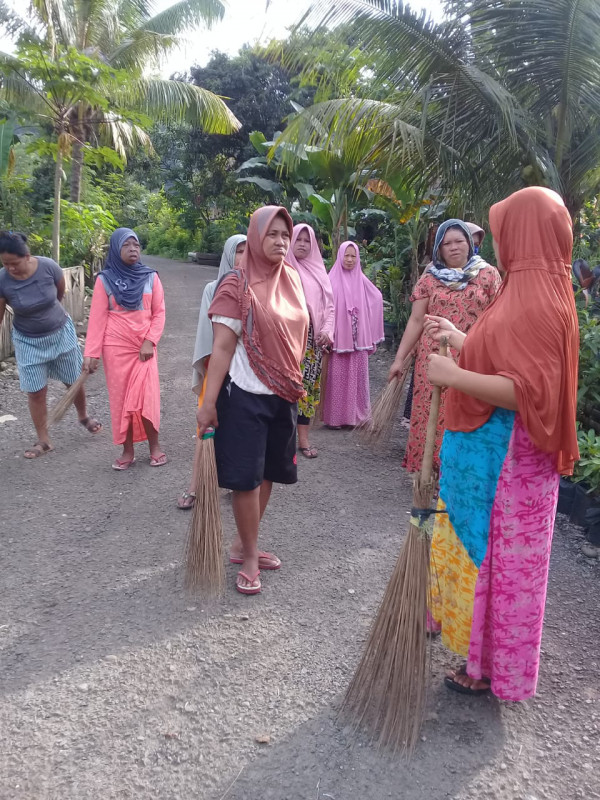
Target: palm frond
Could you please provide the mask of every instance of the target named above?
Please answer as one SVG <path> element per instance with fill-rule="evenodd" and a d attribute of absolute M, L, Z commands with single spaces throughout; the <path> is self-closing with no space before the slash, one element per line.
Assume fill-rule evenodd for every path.
<path fill-rule="evenodd" d="M 110 145 L 126 163 L 127 154 L 140 148 L 152 153 L 153 149 L 149 135 L 139 126 L 120 119 L 114 113 L 104 113 L 98 125 L 98 136 L 100 143 Z"/>
<path fill-rule="evenodd" d="M 118 105 L 140 112 L 157 121 L 186 121 L 200 126 L 208 133 L 229 134 L 239 130 L 241 124 L 222 99 L 213 93 L 192 84 L 171 80 L 138 78 L 130 80 L 114 98 Z"/>
<path fill-rule="evenodd" d="M 393 142 L 398 151 L 402 151 L 402 157 L 409 159 L 418 158 L 422 151 L 422 131 L 405 119 L 406 109 L 399 105 L 356 98 L 332 100 L 317 104 L 304 110 L 293 118 L 273 147 L 282 150 L 281 158 L 284 163 L 291 163 L 303 158 L 306 148 L 315 146 L 330 152 L 343 153 L 345 160 L 358 166 L 377 163 L 396 154 L 387 146 Z"/>
<path fill-rule="evenodd" d="M 474 35 L 481 43 L 482 50 L 495 62 L 505 84 L 520 96 L 526 97 L 532 113 L 548 122 L 540 132 L 546 136 L 546 144 L 558 166 L 567 155 L 568 141 L 572 130 L 588 125 L 591 115 L 600 119 L 600 7 L 596 0 L 529 0 L 525 3 L 518 0 L 473 0 L 469 11 Z"/>

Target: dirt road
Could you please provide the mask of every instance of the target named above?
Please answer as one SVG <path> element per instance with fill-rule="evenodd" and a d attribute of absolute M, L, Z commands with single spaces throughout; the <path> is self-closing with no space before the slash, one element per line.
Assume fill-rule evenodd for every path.
<path fill-rule="evenodd" d="M 89 381 L 90 409 L 105 422 L 104 432 L 93 438 L 70 415 L 57 427 L 54 452 L 31 463 L 21 457 L 33 440 L 24 397 L 11 377 L 0 376 L 0 643 L 0 799 L 122 800 L 385 800 L 482 800 L 563 800 L 600 798 L 600 564 L 579 554 L 580 534 L 559 518 L 555 535 L 539 690 L 535 700 L 512 705 L 489 698 L 471 699 L 451 694 L 441 685 L 444 668 L 456 661 L 436 642 L 428 721 L 412 763 L 379 752 L 336 720 L 337 704 L 348 681 L 407 528 L 411 488 L 399 465 L 405 433 L 397 432 L 388 451 L 376 456 L 361 448 L 351 433 L 319 430 L 312 436 L 321 453 L 315 461 L 300 460 L 300 484 L 276 489 L 264 522 L 264 544 L 283 560 L 281 572 L 263 575 L 264 593 L 249 599 L 233 592 L 234 568 L 228 568 L 229 588 L 223 600 L 211 606 L 198 603 L 183 592 L 180 562 L 188 517 L 174 505 L 177 494 L 187 484 L 193 447 L 194 415 L 189 366 L 202 287 L 217 271 L 192 265 L 156 260 L 166 289 L 167 323 L 159 354 L 163 410 L 162 443 L 171 460 L 165 468 L 150 469 L 145 448 L 138 445 L 138 464 L 128 472 L 114 473 L 106 391 L 101 373 Z M 390 356 L 383 351 L 372 359 L 374 392 L 385 375 Z M 231 531 L 231 508 L 224 500 L 224 512 Z"/>

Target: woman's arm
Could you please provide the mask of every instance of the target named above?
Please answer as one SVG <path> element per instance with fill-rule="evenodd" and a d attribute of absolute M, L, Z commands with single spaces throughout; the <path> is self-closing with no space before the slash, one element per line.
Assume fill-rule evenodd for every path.
<path fill-rule="evenodd" d="M 61 269 L 61 276 L 60 280 L 55 283 L 57 291 L 57 298 L 60 303 L 64 296 L 66 288 L 66 284 L 64 276 Z"/>
<path fill-rule="evenodd" d="M 432 385 L 451 387 L 468 395 L 494 406 L 509 410 L 518 410 L 514 381 L 502 375 L 485 375 L 460 368 L 450 357 L 431 354 L 428 358 L 428 377 Z"/>
<path fill-rule="evenodd" d="M 460 352 L 466 338 L 466 334 L 462 333 L 451 321 L 439 316 L 431 315 L 425 315 L 424 331 L 432 338 L 438 342 L 445 337 L 451 347 Z"/>
<path fill-rule="evenodd" d="M 150 326 L 146 335 L 146 340 L 157 346 L 164 330 L 166 313 L 164 295 L 164 289 L 157 273 L 155 274 L 153 284 L 151 308 L 152 317 Z"/>
<path fill-rule="evenodd" d="M 0 297 L 0 325 L 2 324 L 5 313 L 7 302 L 6 304 L 6 300 L 4 297 Z"/>
<path fill-rule="evenodd" d="M 407 324 L 396 355 L 388 376 L 388 380 L 399 377 L 405 360 L 414 348 L 422 334 L 429 303 L 429 298 L 424 298 L 413 301 L 411 315 Z"/>
<path fill-rule="evenodd" d="M 108 298 L 102 279 L 98 277 L 95 282 L 90 311 L 84 354 L 86 358 L 98 359 L 101 357 L 109 309 Z"/>
<path fill-rule="evenodd" d="M 236 333 L 226 325 L 221 323 L 213 323 L 213 348 L 207 371 L 207 384 L 203 404 L 196 414 L 200 437 L 204 434 L 208 427 L 218 427 L 218 422 L 216 407 L 216 402 L 225 378 L 229 370 L 236 346 L 238 337 Z"/>

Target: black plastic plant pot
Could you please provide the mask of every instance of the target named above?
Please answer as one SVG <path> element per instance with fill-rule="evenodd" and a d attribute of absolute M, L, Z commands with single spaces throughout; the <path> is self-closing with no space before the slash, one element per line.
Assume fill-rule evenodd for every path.
<path fill-rule="evenodd" d="M 592 503 L 586 512 L 585 519 L 586 537 L 591 544 L 600 547 L 600 497 L 596 496 L 593 496 Z"/>
<path fill-rule="evenodd" d="M 575 496 L 576 488 L 576 484 L 566 478 L 562 477 L 560 478 L 558 499 L 557 512 L 567 515 L 571 514 Z"/>
<path fill-rule="evenodd" d="M 594 502 L 594 496 L 588 493 L 589 487 L 584 483 L 577 483 L 575 489 L 575 495 L 570 514 L 570 522 L 583 528 L 586 523 L 586 512 Z"/>

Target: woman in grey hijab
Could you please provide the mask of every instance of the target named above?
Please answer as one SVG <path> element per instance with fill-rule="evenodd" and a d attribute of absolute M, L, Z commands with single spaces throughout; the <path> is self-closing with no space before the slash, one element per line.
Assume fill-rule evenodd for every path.
<path fill-rule="evenodd" d="M 205 288 L 202 297 L 192 364 L 193 368 L 192 389 L 198 397 L 198 407 L 202 405 L 204 390 L 204 382 L 209 358 L 212 352 L 213 338 L 212 324 L 208 316 L 208 310 L 211 304 L 218 284 L 224 276 L 238 265 L 245 248 L 246 235 L 237 234 L 227 239 L 224 246 L 217 279 L 208 283 Z M 190 509 L 193 505 L 195 498 L 197 451 L 194 455 L 194 464 L 189 489 L 181 494 L 177 503 L 180 509 Z"/>

